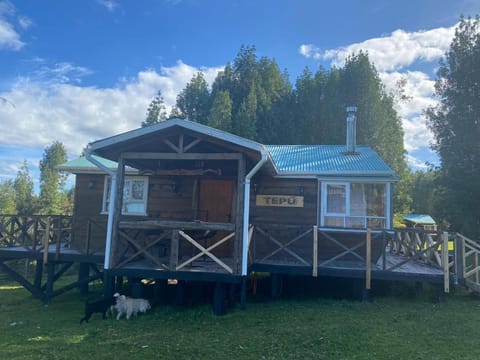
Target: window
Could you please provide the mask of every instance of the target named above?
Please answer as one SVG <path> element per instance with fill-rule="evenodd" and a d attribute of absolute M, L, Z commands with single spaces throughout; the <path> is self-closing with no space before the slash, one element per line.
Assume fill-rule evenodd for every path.
<path fill-rule="evenodd" d="M 127 215 L 146 215 L 147 200 L 148 192 L 148 177 L 130 177 L 126 176 L 124 182 L 123 195 L 122 214 Z M 111 178 L 106 176 L 105 181 L 102 213 L 108 213 L 111 190 Z"/>
<path fill-rule="evenodd" d="M 363 183 L 335 183 L 322 183 L 322 199 L 321 226 L 330 227 L 355 228 L 385 228 L 387 225 L 387 184 Z"/>

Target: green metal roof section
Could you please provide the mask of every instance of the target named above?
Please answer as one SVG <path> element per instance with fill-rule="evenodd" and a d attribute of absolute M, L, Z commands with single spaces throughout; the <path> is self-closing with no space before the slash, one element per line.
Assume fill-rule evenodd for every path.
<path fill-rule="evenodd" d="M 95 164 L 92 163 L 84 156 L 78 158 L 64 163 L 57 166 L 57 170 L 73 173 L 105 173 L 102 169 L 98 168 Z M 113 170 L 117 170 L 118 163 L 95 155 L 93 155 L 94 158 L 105 166 Z M 137 172 L 135 169 L 128 167 L 127 166 L 126 171 L 130 173 Z"/>
<path fill-rule="evenodd" d="M 411 222 L 415 224 L 424 225 L 435 225 L 436 223 L 434 219 L 429 215 L 423 214 L 406 214 L 404 215 L 403 216 L 404 220 Z"/>
<path fill-rule="evenodd" d="M 329 176 L 333 175 L 352 176 L 378 176 L 395 178 L 394 171 L 382 160 L 378 154 L 369 147 L 365 146 L 356 146 L 356 154 L 346 154 L 346 145 L 266 145 L 277 171 L 281 175 L 306 175 Z"/>

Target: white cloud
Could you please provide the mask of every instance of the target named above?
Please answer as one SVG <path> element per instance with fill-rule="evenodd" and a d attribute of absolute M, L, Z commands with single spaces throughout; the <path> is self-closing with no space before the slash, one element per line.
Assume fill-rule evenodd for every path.
<path fill-rule="evenodd" d="M 312 58 L 316 60 L 322 59 L 321 58 L 321 52 L 319 48 L 312 44 L 301 44 L 299 48 L 299 53 L 307 58 Z"/>
<path fill-rule="evenodd" d="M 331 65 L 339 67 L 343 66 L 347 57 L 353 53 L 357 53 L 361 51 L 368 52 L 369 58 L 375 65 L 381 79 L 389 93 L 395 93 L 398 80 L 406 78 L 405 94 L 410 97 L 409 101 L 396 103 L 396 108 L 401 118 L 404 132 L 404 145 L 406 150 L 411 153 L 417 150 L 428 148 L 432 142 L 433 136 L 427 126 L 427 121 L 422 112 L 428 107 L 438 103 L 434 96 L 434 80 L 424 72 L 411 70 L 412 65 L 419 61 L 428 63 L 437 62 L 448 50 L 454 35 L 456 25 L 447 28 L 443 27 L 425 31 L 409 32 L 399 29 L 388 35 L 341 47 L 324 51 L 313 44 L 305 44 L 300 46 L 299 53 L 307 58 L 330 61 Z M 423 162 L 410 155 L 406 157 L 410 165 L 415 168 L 423 168 Z"/>
<path fill-rule="evenodd" d="M 25 44 L 20 38 L 20 34 L 16 30 L 12 23 L 16 14 L 16 10 L 14 6 L 11 2 L 7 0 L 8 1 L 0 1 L 0 50 L 10 50 L 17 51 L 23 48 Z M 17 19 L 20 25 L 23 29 L 26 29 L 22 26 L 27 25 L 27 18 L 22 16 Z M 27 27 L 32 24 L 31 20 Z"/>
<path fill-rule="evenodd" d="M 112 0 L 97 0 L 98 3 L 106 8 L 109 12 L 113 12 L 118 6 L 118 4 L 116 1 Z"/>
<path fill-rule="evenodd" d="M 19 16 L 18 18 L 18 22 L 21 27 L 25 30 L 29 28 L 34 24 L 32 20 L 29 18 L 25 16 Z"/>
<path fill-rule="evenodd" d="M 70 157 L 78 156 L 82 150 L 89 142 L 139 127 L 144 118 L 148 105 L 157 92 L 161 90 L 168 109 L 175 104 L 176 96 L 185 86 L 188 81 L 199 71 L 203 72 L 207 81 L 211 83 L 221 68 L 197 68 L 178 61 L 174 66 L 161 68 L 159 72 L 153 69 L 139 72 L 134 78 L 121 80 L 115 87 L 108 88 L 88 87 L 78 85 L 82 76 L 87 75 L 90 70 L 70 64 L 63 63 L 48 67 L 42 65 L 38 71 L 31 76 L 16 79 L 9 90 L 0 94 L 4 98 L 16 106 L 8 106 L 0 103 L 0 123 L 2 128 L 9 131 L 0 131 L 0 145 L 42 149 L 56 140 L 63 142 Z M 47 77 L 50 70 L 51 77 Z M 39 151 L 38 158 L 42 157 Z"/>
<path fill-rule="evenodd" d="M 0 50 L 12 50 L 17 51 L 24 47 L 25 43 L 20 40 L 20 35 L 18 34 L 10 23 L 0 17 Z"/>
<path fill-rule="evenodd" d="M 440 59 L 448 49 L 454 34 L 455 26 L 447 28 L 437 28 L 425 31 L 409 32 L 400 29 L 394 31 L 387 36 L 369 39 L 365 41 L 334 49 L 330 49 L 323 52 L 317 47 L 311 44 L 307 45 L 301 45 L 299 50 L 302 55 L 308 58 L 330 60 L 332 65 L 343 66 L 346 59 L 350 54 L 362 51 L 368 51 L 369 56 L 379 72 L 398 70 L 407 67 L 418 60 L 432 61 Z"/>

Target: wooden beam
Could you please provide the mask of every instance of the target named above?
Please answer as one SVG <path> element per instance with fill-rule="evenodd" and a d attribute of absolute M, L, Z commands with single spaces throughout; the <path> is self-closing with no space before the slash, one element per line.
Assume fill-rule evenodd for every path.
<path fill-rule="evenodd" d="M 11 279 L 19 283 L 35 297 L 40 299 L 43 297 L 43 293 L 39 287 L 33 285 L 26 279 L 8 266 L 2 261 L 0 261 L 0 270 L 1 270 Z"/>
<path fill-rule="evenodd" d="M 318 226 L 314 225 L 313 228 L 313 249 L 312 270 L 312 274 L 313 278 L 318 276 Z"/>
<path fill-rule="evenodd" d="M 201 139 L 198 139 L 198 138 L 194 140 L 184 147 L 184 153 L 191 149 L 192 148 L 196 145 L 201 142 Z"/>
<path fill-rule="evenodd" d="M 213 254 L 208 251 L 203 246 L 199 244 L 187 234 L 180 230 L 179 229 L 178 234 L 179 234 L 193 245 L 198 248 L 201 252 L 209 257 L 226 270 L 230 273 L 234 273 L 232 269 Z M 230 238 L 230 237 L 235 235 L 235 233 L 233 233 L 228 236 L 218 242 L 217 243 L 217 244 L 221 241 L 222 243 Z"/>
<path fill-rule="evenodd" d="M 178 265 L 179 249 L 179 230 L 173 228 L 172 233 L 170 256 L 169 267 L 171 271 L 176 271 L 177 263 Z"/>
<path fill-rule="evenodd" d="M 366 271 L 365 288 L 368 290 L 372 289 L 371 288 L 371 229 L 367 227 L 366 236 L 366 261 L 365 259 L 366 265 Z"/>
<path fill-rule="evenodd" d="M 235 236 L 235 232 L 228 235 L 212 245 L 205 249 L 192 238 L 188 236 L 188 238 L 183 235 L 188 235 L 181 231 L 180 235 L 190 242 L 194 241 L 197 245 L 193 244 L 200 249 L 200 252 L 194 256 L 176 267 L 176 270 L 179 270 L 194 261 L 200 257 L 204 255 L 211 256 L 209 255 L 215 256 L 209 252 L 230 239 Z M 230 273 L 232 269 L 219 260 L 220 262 L 226 266 L 230 271 Z M 200 247 L 204 249 L 205 250 L 201 250 Z M 225 267 L 223 265 L 219 264 L 223 267 Z"/>
<path fill-rule="evenodd" d="M 449 270 L 448 249 L 448 232 L 443 232 L 442 237 L 443 242 L 442 243 L 442 262 L 444 274 L 444 291 L 445 293 L 449 293 Z M 477 255 L 474 256 L 477 258 Z"/>
<path fill-rule="evenodd" d="M 178 229 L 201 230 L 216 230 L 235 231 L 235 225 L 230 223 L 219 223 L 207 222 L 195 221 L 195 222 L 168 220 L 142 220 L 138 221 L 122 221 L 118 224 L 120 229 L 142 229 L 144 230 L 149 229 L 153 230 L 158 229 Z"/>
<path fill-rule="evenodd" d="M 165 139 L 163 140 L 165 144 L 166 144 L 177 153 L 180 153 L 181 152 L 179 148 L 167 139 Z"/>
<path fill-rule="evenodd" d="M 48 263 L 49 240 L 50 236 L 50 219 L 51 218 L 47 217 L 45 227 L 43 246 L 43 263 L 46 264 Z"/>
<path fill-rule="evenodd" d="M 240 153 L 164 153 L 142 152 L 126 152 L 121 154 L 121 158 L 126 159 L 143 160 L 141 159 L 162 160 L 239 160 L 243 155 Z"/>

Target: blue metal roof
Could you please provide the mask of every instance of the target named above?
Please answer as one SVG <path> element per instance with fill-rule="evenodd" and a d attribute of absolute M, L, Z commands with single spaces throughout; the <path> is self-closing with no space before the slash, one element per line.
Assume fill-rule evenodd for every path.
<path fill-rule="evenodd" d="M 312 175 L 365 176 L 381 176 L 394 177 L 394 172 L 380 157 L 377 153 L 367 146 L 356 146 L 356 154 L 346 154 L 346 145 L 264 145 L 270 154 L 277 171 L 281 175 Z"/>
<path fill-rule="evenodd" d="M 436 224 L 435 220 L 429 215 L 423 214 L 406 214 L 402 217 L 406 220 L 416 224 L 425 225 L 432 225 Z"/>

